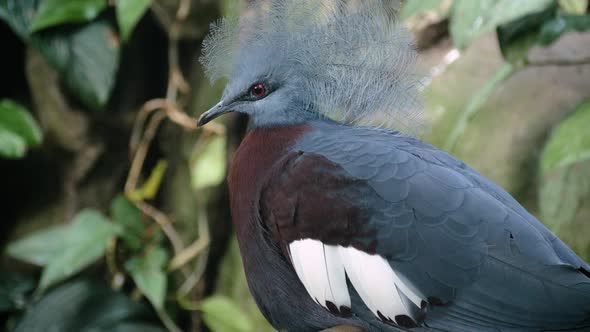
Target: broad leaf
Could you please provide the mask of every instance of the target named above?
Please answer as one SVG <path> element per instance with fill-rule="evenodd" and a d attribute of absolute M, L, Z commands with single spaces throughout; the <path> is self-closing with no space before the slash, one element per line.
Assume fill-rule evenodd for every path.
<path fill-rule="evenodd" d="M 1 0 L 0 5 L 0 17 L 28 44 L 39 51 L 58 72 L 69 90 L 74 94 L 87 106 L 92 109 L 101 109 L 107 102 L 114 86 L 119 61 L 120 47 L 117 34 L 109 23 L 103 20 L 96 21 L 80 26 L 71 26 L 30 34 L 31 23 L 38 4 L 38 0 Z"/>
<path fill-rule="evenodd" d="M 220 136 L 215 136 L 210 139 L 202 151 L 197 155 L 192 168 L 192 180 L 194 188 L 199 189 L 214 186 L 222 182 L 225 176 L 226 166 L 225 138 Z"/>
<path fill-rule="evenodd" d="M 154 319 L 155 314 L 147 307 L 126 297 L 123 293 L 116 292 L 101 283 L 86 281 L 74 281 L 61 286 L 50 292 L 31 307 L 25 314 L 17 325 L 15 332 L 75 331 L 110 332 L 114 331 L 127 332 L 165 332 Z"/>
<path fill-rule="evenodd" d="M 151 0 L 118 0 L 116 3 L 116 10 L 117 20 L 123 41 L 127 41 L 131 35 L 135 26 L 148 9 L 151 3 Z"/>
<path fill-rule="evenodd" d="M 26 143 L 23 138 L 15 133 L 0 126 L 0 157 L 11 159 L 18 159 L 24 157 L 26 150 Z"/>
<path fill-rule="evenodd" d="M 4 272 L 0 272 L 0 313 L 10 311 L 17 309 L 22 309 L 26 304 L 28 295 L 35 288 L 35 281 L 31 277 L 2 271 Z"/>
<path fill-rule="evenodd" d="M 452 8 L 450 30 L 452 38 L 456 47 L 463 49 L 476 39 L 484 34 L 494 30 L 498 26 L 514 20 L 522 16 L 536 12 L 542 11 L 553 4 L 553 0 L 522 0 L 518 1 L 510 0 L 454 0 Z"/>
<path fill-rule="evenodd" d="M 119 227 L 110 223 L 107 219 L 98 212 L 93 210 L 85 210 L 77 214 L 70 224 L 43 230 L 9 245 L 8 254 L 15 258 L 45 266 L 41 278 L 39 289 L 42 291 L 58 282 L 63 280 L 75 274 L 104 255 L 108 239 L 115 235 L 119 232 Z"/>
<path fill-rule="evenodd" d="M 167 277 L 164 271 L 164 267 L 167 259 L 167 252 L 162 248 L 157 247 L 149 249 L 144 257 L 134 257 L 125 263 L 125 267 L 130 274 L 137 286 L 157 310 L 163 308 L 167 284 Z"/>
<path fill-rule="evenodd" d="M 576 218 L 578 213 L 590 200 L 590 132 L 587 127 L 590 122 L 590 102 L 578 106 L 576 111 L 562 122 L 554 131 L 544 149 L 541 158 L 539 203 L 542 219 L 546 225 L 581 255 L 586 258 L 590 257 L 588 249 L 590 244 L 587 235 L 590 230 L 590 225 L 586 222 L 580 223 L 576 221 L 586 217 Z"/>
<path fill-rule="evenodd" d="M 111 91 L 114 86 L 116 73 L 118 67 L 120 46 L 113 28 L 106 21 L 97 21 L 63 33 L 55 32 L 45 33 L 33 43 L 52 66 L 56 68 L 70 91 L 74 92 L 86 105 L 93 109 L 101 109 L 108 101 Z"/>
<path fill-rule="evenodd" d="M 30 23 L 33 19 L 35 12 L 40 0 L 0 0 L 0 19 L 7 23 L 19 37 L 25 41 L 28 41 L 30 36 Z"/>
<path fill-rule="evenodd" d="M 584 198 L 588 199 L 590 192 L 590 158 L 568 166 L 548 171 L 542 174 L 539 200 L 542 219 L 547 226 L 558 235 L 573 221 Z M 578 230 L 583 234 L 588 234 L 590 228 L 584 231 Z M 586 242 L 590 244 L 590 240 Z M 567 242 L 567 239 L 562 239 Z"/>
<path fill-rule="evenodd" d="M 0 126 L 13 132 L 21 137 L 29 147 L 33 147 L 39 145 L 42 141 L 42 132 L 34 119 L 28 111 L 22 106 L 10 100 L 4 99 L 0 101 Z"/>
<path fill-rule="evenodd" d="M 575 112 L 563 121 L 554 131 L 550 139 L 544 149 L 541 160 L 541 172 L 545 173 L 551 170 L 568 166 L 584 160 L 590 159 L 590 130 L 587 129 L 590 122 L 590 102 L 586 102 L 578 106 Z"/>
<path fill-rule="evenodd" d="M 539 43 L 542 45 L 548 45 L 552 43 L 565 33 L 571 31 L 577 31 L 581 32 L 590 30 L 590 15 L 582 15 L 560 14 L 553 19 L 548 21 L 542 26 L 539 37 Z"/>
<path fill-rule="evenodd" d="M 9 244 L 7 248 L 7 254 L 16 259 L 38 266 L 46 266 L 50 262 L 52 258 L 60 254 L 64 249 L 64 245 L 63 240 L 66 238 L 68 231 L 67 225 L 50 227 Z"/>
<path fill-rule="evenodd" d="M 122 230 L 121 237 L 126 246 L 133 250 L 138 250 L 141 246 L 141 240 L 144 230 L 143 215 L 141 211 L 126 198 L 122 195 L 118 195 L 112 202 L 110 212 L 114 223 L 122 226 Z"/>
<path fill-rule="evenodd" d="M 119 228 L 112 224 L 103 216 L 99 212 L 91 210 L 86 210 L 79 213 L 74 219 L 67 229 L 66 237 L 62 240 L 64 244 L 63 251 L 50 259 L 49 263 L 43 271 L 39 288 L 43 290 L 56 283 L 72 276 L 104 255 L 108 240 L 120 232 Z"/>
<path fill-rule="evenodd" d="M 505 59 L 514 64 L 521 64 L 526 62 L 528 56 L 529 50 L 539 42 L 539 32 L 542 26 L 554 18 L 556 10 L 555 6 L 549 6 L 546 10 L 525 15 L 513 21 L 502 25 L 497 28 L 497 32 L 500 49 Z"/>
<path fill-rule="evenodd" d="M 203 319 L 206 325 L 214 332 L 247 332 L 253 330 L 253 325 L 249 317 L 245 315 L 243 311 L 239 308 L 235 302 L 228 298 L 223 296 L 212 296 L 202 301 L 201 310 L 203 313 Z"/>
<path fill-rule="evenodd" d="M 88 22 L 94 19 L 106 8 L 107 4 L 106 0 L 44 0 L 39 7 L 31 28 L 32 31 L 36 31 L 50 27 L 67 23 L 79 23 Z"/>

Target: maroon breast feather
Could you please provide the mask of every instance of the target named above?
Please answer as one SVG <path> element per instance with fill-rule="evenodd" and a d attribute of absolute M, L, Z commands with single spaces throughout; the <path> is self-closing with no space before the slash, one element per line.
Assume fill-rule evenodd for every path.
<path fill-rule="evenodd" d="M 229 171 L 228 180 L 233 221 L 236 228 L 238 239 L 252 226 L 257 201 L 263 182 L 266 178 L 275 164 L 285 156 L 289 148 L 309 129 L 307 125 L 295 125 L 270 128 L 256 128 L 248 133 L 233 156 Z"/>

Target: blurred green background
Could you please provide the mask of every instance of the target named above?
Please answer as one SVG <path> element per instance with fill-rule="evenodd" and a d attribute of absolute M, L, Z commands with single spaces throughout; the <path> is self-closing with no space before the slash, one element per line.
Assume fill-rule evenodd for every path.
<path fill-rule="evenodd" d="M 211 87 L 197 61 L 201 43 L 211 22 L 225 15 L 237 15 L 247 3 L 233 0 L 0 0 L 0 33 L 2 45 L 0 68 L 0 183 L 2 195 L 2 218 L 0 237 L 0 328 L 9 331 L 204 331 L 225 332 L 272 331 L 255 306 L 246 285 L 236 241 L 233 236 L 225 180 L 227 164 L 246 130 L 247 120 L 234 114 L 197 130 L 194 119 L 219 99 L 224 82 Z M 397 16 L 416 36 L 424 106 L 430 127 L 421 138 L 450 152 L 505 188 L 585 259 L 590 260 L 590 18 L 588 0 L 405 0 Z"/>

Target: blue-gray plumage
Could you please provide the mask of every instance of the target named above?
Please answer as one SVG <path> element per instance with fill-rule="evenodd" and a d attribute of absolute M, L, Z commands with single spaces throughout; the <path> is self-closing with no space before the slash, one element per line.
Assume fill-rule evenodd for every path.
<path fill-rule="evenodd" d="M 237 25 L 228 20 L 214 27 L 212 36 L 205 42 L 204 62 L 212 79 L 227 75 L 229 82 L 220 103 L 200 117 L 201 125 L 224 113 L 234 111 L 249 115 L 251 126 L 232 162 L 229 178 L 232 211 L 249 286 L 263 314 L 278 330 L 315 331 L 344 324 L 368 331 L 520 331 L 581 330 L 590 328 L 590 267 L 502 189 L 450 155 L 408 135 L 360 123 L 388 124 L 403 130 L 418 128 L 412 95 L 415 79 L 409 72 L 412 57 L 411 42 L 390 17 L 382 1 L 329 2 L 329 6 L 313 0 L 281 0 L 262 8 L 265 19 L 249 18 Z"/>
<path fill-rule="evenodd" d="M 376 230 L 376 252 L 383 256 L 424 295 L 437 298 L 443 305 L 433 305 L 426 316 L 425 324 L 447 330 L 483 331 L 485 326 L 492 331 L 538 329 L 556 330 L 574 326 L 584 321 L 586 326 L 590 326 L 590 267 L 573 253 L 566 245 L 531 215 L 505 191 L 450 155 L 414 138 L 384 130 L 343 126 L 323 123 L 314 123 L 314 130 L 300 139 L 292 149 L 305 152 L 299 159 L 309 155 L 320 155 L 343 168 L 349 176 L 366 182 L 375 192 L 354 197 L 355 203 L 365 206 L 370 217 L 365 227 Z"/>

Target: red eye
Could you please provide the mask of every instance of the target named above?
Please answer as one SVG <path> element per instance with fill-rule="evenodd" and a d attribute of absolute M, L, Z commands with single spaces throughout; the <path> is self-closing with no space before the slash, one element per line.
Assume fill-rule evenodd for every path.
<path fill-rule="evenodd" d="M 265 95 L 266 91 L 266 89 L 264 85 L 260 83 L 256 84 L 251 87 L 251 92 L 252 96 L 259 98 Z"/>

